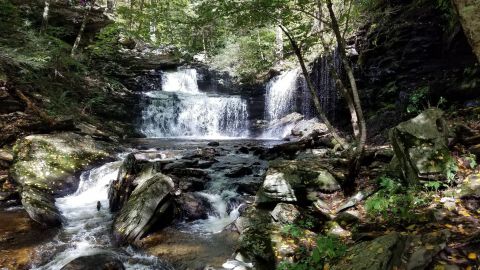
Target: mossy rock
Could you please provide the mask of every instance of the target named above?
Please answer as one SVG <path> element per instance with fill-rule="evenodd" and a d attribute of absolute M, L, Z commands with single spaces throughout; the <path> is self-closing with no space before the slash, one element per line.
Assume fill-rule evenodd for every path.
<path fill-rule="evenodd" d="M 10 173 L 14 181 L 20 186 L 22 203 L 31 218 L 35 221 L 47 226 L 59 226 L 62 222 L 62 217 L 55 205 L 54 196 L 63 195 L 73 191 L 77 188 L 79 180 L 76 174 L 89 167 L 95 162 L 110 156 L 113 148 L 109 145 L 104 143 L 99 143 L 88 137 L 84 137 L 74 133 L 65 132 L 63 133 L 43 135 L 31 135 L 17 141 L 13 148 L 14 152 L 13 164 L 11 168 Z"/>
<path fill-rule="evenodd" d="M 406 240 L 400 233 L 395 232 L 380 237 L 368 242 L 364 242 L 357 244 L 349 249 L 343 259 L 331 267 L 332 270 L 387 270 L 394 269 L 394 267 L 400 265 L 401 254 L 402 254 Z"/>
<path fill-rule="evenodd" d="M 405 183 L 409 185 L 417 185 L 422 178 L 429 179 L 433 176 L 440 180 L 446 180 L 450 163 L 454 160 L 448 148 L 448 131 L 446 123 L 443 117 L 443 111 L 435 108 L 426 110 L 413 119 L 403 122 L 391 129 L 389 135 L 395 154 L 395 165 Z"/>
<path fill-rule="evenodd" d="M 92 165 L 93 163 L 110 156 L 112 152 L 112 147 L 108 144 L 96 142 L 92 138 L 82 136 L 74 133 L 66 132 L 64 133 L 41 135 L 31 135 L 17 141 L 13 148 L 14 152 L 14 160 L 10 172 L 13 179 L 21 186 L 33 186 L 54 195 L 63 195 L 74 190 L 79 183 L 74 174 L 83 170 Z"/>

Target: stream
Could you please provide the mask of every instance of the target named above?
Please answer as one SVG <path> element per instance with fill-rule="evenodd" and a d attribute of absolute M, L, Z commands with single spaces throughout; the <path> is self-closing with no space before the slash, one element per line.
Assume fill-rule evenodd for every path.
<path fill-rule="evenodd" d="M 242 207 L 254 199 L 238 191 L 241 185 L 260 184 L 268 166 L 267 162 L 250 153 L 238 150 L 244 147 L 270 147 L 279 143 L 286 130 L 268 130 L 259 139 L 249 138 L 249 118 L 245 100 L 239 96 L 204 93 L 198 87 L 196 69 L 185 69 L 171 72 L 165 72 L 161 75 L 162 87 L 153 91 L 142 93 L 144 105 L 139 130 L 148 138 L 132 140 L 129 146 L 131 153 L 135 153 L 150 161 L 167 160 L 176 160 L 187 157 L 192 151 L 209 148 L 209 142 L 219 143 L 216 161 L 212 166 L 205 170 L 211 179 L 202 190 L 194 193 L 207 201 L 210 206 L 208 217 L 191 221 L 177 220 L 153 238 L 158 237 L 163 239 L 153 250 L 141 251 L 132 247 L 117 247 L 111 233 L 113 214 L 109 211 L 108 192 L 109 185 L 117 176 L 122 160 L 128 153 L 119 154 L 116 161 L 107 163 L 82 173 L 79 180 L 79 186 L 75 193 L 56 199 L 56 205 L 64 217 L 64 225 L 54 240 L 40 247 L 41 261 L 32 268 L 40 270 L 60 269 L 75 258 L 97 254 L 107 254 L 121 261 L 127 269 L 173 269 L 171 262 L 182 269 L 210 265 L 221 266 L 231 255 L 235 248 L 236 238 L 225 229 L 236 220 Z M 267 119 L 275 121 L 294 110 L 293 101 L 298 71 L 292 70 L 274 79 L 267 87 Z M 227 172 L 241 166 L 251 168 L 251 174 L 232 179 L 226 176 Z M 161 247 L 167 242 L 166 253 Z"/>

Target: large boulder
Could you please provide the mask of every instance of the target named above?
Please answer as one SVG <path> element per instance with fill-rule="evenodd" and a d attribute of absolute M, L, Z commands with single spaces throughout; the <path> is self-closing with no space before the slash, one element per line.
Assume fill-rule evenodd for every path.
<path fill-rule="evenodd" d="M 133 183 L 140 169 L 138 165 L 134 154 L 129 154 L 125 159 L 120 167 L 117 179 L 113 181 L 109 188 L 108 199 L 109 197 L 109 206 L 111 211 L 115 212 L 121 209 L 128 200 L 135 187 Z"/>
<path fill-rule="evenodd" d="M 172 208 L 172 193 L 174 189 L 174 181 L 169 177 L 158 172 L 152 177 L 138 184 L 131 194 L 130 197 L 118 214 L 114 221 L 114 233 L 121 241 L 132 242 L 141 238 L 155 225 L 160 221 L 164 224 L 168 224 L 173 219 Z"/>
<path fill-rule="evenodd" d="M 81 270 L 85 269 L 96 270 L 124 270 L 125 268 L 122 262 L 117 258 L 111 255 L 107 254 L 94 254 L 96 255 L 82 256 L 77 258 L 73 260 L 61 268 L 61 270 Z"/>
<path fill-rule="evenodd" d="M 433 176 L 440 178 L 447 179 L 448 166 L 454 161 L 448 148 L 447 126 L 443 118 L 443 111 L 435 108 L 426 110 L 414 118 L 402 123 L 391 129 L 389 135 L 395 154 L 393 164 L 398 164 L 395 169 L 400 171 L 400 177 L 404 180 L 406 184 L 413 185 L 418 184 L 421 178 L 429 179 Z"/>
<path fill-rule="evenodd" d="M 293 127 L 291 131 L 291 135 L 295 136 L 299 136 L 302 140 L 303 139 L 311 137 L 318 135 L 328 133 L 328 128 L 325 124 L 320 122 L 317 118 L 311 118 L 313 119 L 306 120 L 302 120 L 296 123 Z"/>
<path fill-rule="evenodd" d="M 108 144 L 95 141 L 91 138 L 68 132 L 63 133 L 43 135 L 31 135 L 17 141 L 14 147 L 14 155 L 13 164 L 10 171 L 12 179 L 20 186 L 22 203 L 32 219 L 42 224 L 49 225 L 61 225 L 61 216 L 55 206 L 53 196 L 64 195 L 75 190 L 78 185 L 78 177 L 75 175 L 93 164 L 93 163 L 110 156 L 112 152 L 112 147 Z"/>
<path fill-rule="evenodd" d="M 295 193 L 289 182 L 283 173 L 273 169 L 269 169 L 266 176 L 264 181 L 260 189 L 257 194 L 256 203 L 264 203 L 287 202 L 296 202 L 297 200 Z"/>
<path fill-rule="evenodd" d="M 478 15 L 480 12 L 480 5 L 478 0 L 453 0 L 456 10 L 458 14 L 465 34 L 473 50 L 476 55 L 479 62 L 480 62 L 480 19 Z"/>
<path fill-rule="evenodd" d="M 379 270 L 402 269 L 418 270 L 425 269 L 432 261 L 433 257 L 446 247 L 450 234 L 447 230 L 443 230 L 424 234 L 414 235 L 404 235 L 397 232 L 393 232 L 377 238 L 373 240 L 359 243 L 348 249 L 346 255 L 339 261 L 330 268 L 333 270 Z"/>
<path fill-rule="evenodd" d="M 186 220 L 207 219 L 209 212 L 213 210 L 207 199 L 197 194 L 188 192 L 189 193 L 184 193 L 179 196 L 175 201 L 178 214 L 184 219 Z"/>

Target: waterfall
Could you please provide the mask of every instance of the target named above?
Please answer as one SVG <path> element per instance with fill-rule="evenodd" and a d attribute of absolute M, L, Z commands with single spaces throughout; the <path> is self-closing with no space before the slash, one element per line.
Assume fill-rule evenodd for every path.
<path fill-rule="evenodd" d="M 108 192 L 108 187 L 111 181 L 117 177 L 121 161 L 115 161 L 83 173 L 80 177 L 80 181 L 79 186 L 76 192 L 70 195 L 56 199 L 56 205 L 64 217 L 66 222 L 59 235 L 54 242 L 46 244 L 40 251 L 48 254 L 54 251 L 54 256 L 46 265 L 40 266 L 34 266 L 33 269 L 43 270 L 60 269 L 69 262 L 78 257 L 104 253 L 111 254 L 124 262 L 126 269 L 171 269 L 169 266 L 165 265 L 156 257 L 139 254 L 132 251 L 115 248 L 110 238 L 113 216 L 109 211 Z M 100 202 L 101 206 L 100 210 L 97 210 L 97 203 Z"/>
<path fill-rule="evenodd" d="M 283 73 L 275 77 L 269 81 L 266 87 L 266 113 L 265 118 L 270 121 L 277 119 L 279 119 L 288 114 L 295 111 L 296 90 L 297 86 L 298 70 L 294 69 Z"/>
<path fill-rule="evenodd" d="M 151 91 L 143 94 L 147 103 L 142 112 L 142 123 L 140 131 L 148 137 L 177 137 L 210 138 L 244 137 L 248 136 L 248 118 L 247 101 L 238 96 L 216 95 L 208 95 L 200 90 L 197 83 L 197 73 L 195 69 L 185 69 L 172 72 L 166 72 L 162 74 L 162 87 L 161 91 Z"/>

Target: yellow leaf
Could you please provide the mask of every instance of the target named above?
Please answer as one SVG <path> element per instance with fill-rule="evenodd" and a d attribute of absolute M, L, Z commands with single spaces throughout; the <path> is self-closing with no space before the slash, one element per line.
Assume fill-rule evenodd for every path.
<path fill-rule="evenodd" d="M 468 266 L 467 265 L 466 270 L 472 270 L 472 266 Z"/>
<path fill-rule="evenodd" d="M 443 265 L 436 265 L 434 268 L 434 270 L 445 270 L 445 266 Z"/>
<path fill-rule="evenodd" d="M 472 252 L 468 254 L 468 259 L 475 260 L 477 259 L 477 254 Z"/>
<path fill-rule="evenodd" d="M 465 210 L 460 210 L 459 213 L 460 214 L 463 216 L 468 217 L 472 216 Z"/>
<path fill-rule="evenodd" d="M 445 227 L 449 228 L 453 228 L 453 225 L 449 224 L 445 224 Z"/>
<path fill-rule="evenodd" d="M 428 244 L 430 245 L 427 245 L 426 244 L 425 249 L 429 250 L 433 250 L 435 247 L 435 246 Z"/>

